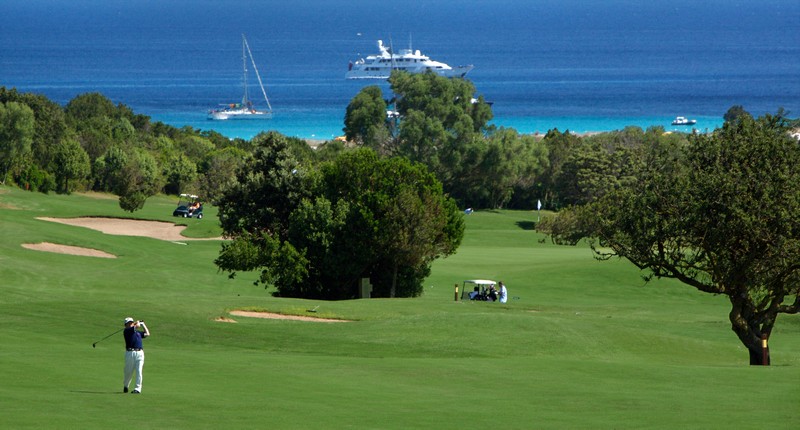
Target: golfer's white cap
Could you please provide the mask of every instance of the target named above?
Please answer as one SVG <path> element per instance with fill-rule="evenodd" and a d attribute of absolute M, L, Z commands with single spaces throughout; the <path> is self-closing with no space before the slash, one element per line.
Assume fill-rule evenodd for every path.
<path fill-rule="evenodd" d="M 124 324 L 127 324 L 135 321 L 134 320 L 132 317 L 126 317 L 124 321 Z"/>

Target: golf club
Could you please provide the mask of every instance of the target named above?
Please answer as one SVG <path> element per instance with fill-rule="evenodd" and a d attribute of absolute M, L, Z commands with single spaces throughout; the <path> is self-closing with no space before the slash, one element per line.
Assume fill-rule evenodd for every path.
<path fill-rule="evenodd" d="M 124 328 L 118 330 L 99 340 L 93 343 L 92 346 L 94 349 L 96 346 L 96 344 L 114 335 L 125 329 L 125 327 L 122 327 Z"/>

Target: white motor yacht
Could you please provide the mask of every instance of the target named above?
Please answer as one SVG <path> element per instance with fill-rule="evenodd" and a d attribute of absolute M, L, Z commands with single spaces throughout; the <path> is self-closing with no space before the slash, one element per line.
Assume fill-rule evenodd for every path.
<path fill-rule="evenodd" d="M 419 50 L 403 49 L 398 53 L 392 52 L 392 48 L 384 45 L 381 39 L 377 41 L 379 51 L 378 55 L 371 55 L 350 63 L 348 72 L 346 74 L 346 79 L 388 79 L 393 70 L 400 70 L 412 73 L 424 73 L 430 71 L 444 77 L 463 77 L 473 69 L 473 65 L 452 67 L 444 63 L 432 60 L 427 56 L 423 55 Z"/>
<path fill-rule="evenodd" d="M 689 119 L 685 117 L 679 116 L 673 120 L 671 124 L 676 126 L 695 125 L 697 121 L 693 119 Z"/>

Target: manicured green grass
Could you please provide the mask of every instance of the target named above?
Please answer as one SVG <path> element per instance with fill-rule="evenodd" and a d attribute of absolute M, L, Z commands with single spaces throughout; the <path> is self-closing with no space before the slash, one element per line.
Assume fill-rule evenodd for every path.
<path fill-rule="evenodd" d="M 253 285 L 254 274 L 241 274 L 232 280 L 213 266 L 220 241 L 186 241 L 186 245 L 146 238 L 114 236 L 82 228 L 42 221 L 36 217 L 127 216 L 108 195 L 47 196 L 0 186 L 0 424 L 4 428 L 234 428 L 323 429 L 608 428 L 794 428 L 800 415 L 800 317 L 781 315 L 771 341 L 773 367 L 750 367 L 747 355 L 729 328 L 727 299 L 703 294 L 673 281 L 664 280 L 645 285 L 635 267 L 624 261 L 596 262 L 587 247 L 560 247 L 544 242 L 531 228 L 536 212 L 479 211 L 467 216 L 466 239 L 456 255 L 436 262 L 422 298 L 324 302 L 273 298 L 268 290 Z M 123 343 L 120 333 L 92 347 L 92 343 L 120 328 L 126 315 L 146 320 L 154 335 L 146 341 L 144 392 L 139 396 L 121 394 Z M 217 237 L 220 233 L 213 208 L 207 207 L 204 220 L 171 218 L 174 197 L 151 198 L 135 218 L 185 222 L 189 237 Z M 474 277 L 506 281 L 511 299 L 507 305 L 454 301 L 454 286 Z M 349 319 L 354 322 L 329 324 L 233 317 L 237 324 L 213 321 L 231 310 L 244 308 Z M 27 251 L 20 244 L 43 241 L 94 248 L 118 255 L 115 260 Z"/>

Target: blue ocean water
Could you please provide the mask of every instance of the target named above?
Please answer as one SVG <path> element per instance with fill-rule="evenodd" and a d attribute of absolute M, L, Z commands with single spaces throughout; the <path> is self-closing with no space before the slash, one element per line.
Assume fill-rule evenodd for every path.
<path fill-rule="evenodd" d="M 349 100 L 365 85 L 378 84 L 388 93 L 387 83 L 348 81 L 343 78 L 349 61 L 374 53 L 377 38 L 401 47 L 410 45 L 435 59 L 454 65 L 472 64 L 476 67 L 468 76 L 482 96 L 493 103 L 494 124 L 530 133 L 556 128 L 582 132 L 619 129 L 628 125 L 660 125 L 673 130 L 670 120 L 679 115 L 696 119 L 699 130 L 720 126 L 723 113 L 737 103 L 756 115 L 784 108 L 793 116 L 800 116 L 800 2 L 793 0 L 746 1 L 742 0 L 672 1 L 594 0 L 409 0 L 402 2 L 380 2 L 372 0 L 299 0 L 292 2 L 265 0 L 69 0 L 6 0 L 0 3 L 0 85 L 23 91 L 41 93 L 62 104 L 81 93 L 97 91 L 144 114 L 173 125 L 216 130 L 228 136 L 249 138 L 263 130 L 276 130 L 291 136 L 325 139 L 342 134 L 344 112 Z M 249 121 L 207 121 L 207 109 L 241 98 L 241 33 L 246 34 L 275 112 L 273 119 Z"/>

